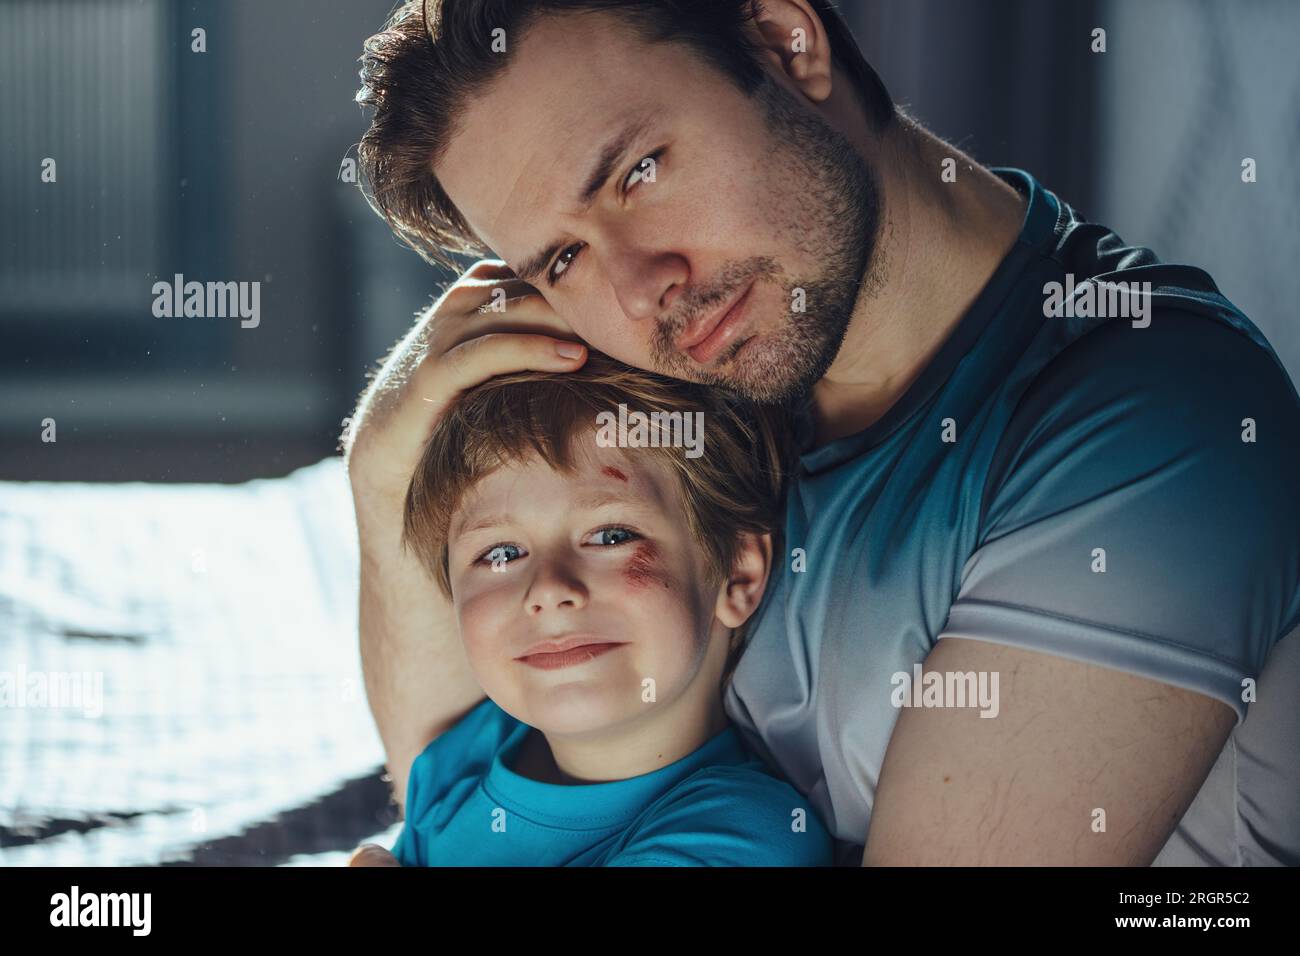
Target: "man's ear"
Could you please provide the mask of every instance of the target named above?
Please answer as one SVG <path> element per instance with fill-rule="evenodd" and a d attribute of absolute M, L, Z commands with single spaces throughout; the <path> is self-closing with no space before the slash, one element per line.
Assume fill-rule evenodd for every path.
<path fill-rule="evenodd" d="M 772 535 L 765 533 L 760 535 L 744 531 L 738 536 L 736 553 L 731 573 L 720 589 L 714 614 L 722 624 L 729 628 L 738 628 L 748 620 L 760 603 L 768 580 L 772 557 Z"/>
<path fill-rule="evenodd" d="M 760 12 L 747 26 L 761 54 L 809 99 L 816 103 L 824 102 L 832 92 L 832 53 L 830 39 L 820 19 L 806 0 L 763 0 Z"/>

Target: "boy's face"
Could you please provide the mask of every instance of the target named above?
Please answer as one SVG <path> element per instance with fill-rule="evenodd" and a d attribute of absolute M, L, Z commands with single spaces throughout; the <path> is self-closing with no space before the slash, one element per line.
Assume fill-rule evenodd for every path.
<path fill-rule="evenodd" d="M 546 732 L 580 735 L 634 720 L 687 695 L 717 694 L 729 629 L 714 617 L 725 588 L 706 580 L 706 561 L 688 526 L 675 481 L 664 465 L 634 451 L 596 447 L 594 433 L 574 445 L 580 470 L 574 477 L 555 472 L 534 456 L 527 466 L 502 467 L 478 483 L 463 499 L 449 530 L 449 573 L 462 639 L 472 668 L 486 694 L 511 715 Z M 576 639 L 588 645 L 563 655 L 535 653 L 538 644 Z M 643 700 L 643 680 L 654 680 L 654 703 Z"/>
<path fill-rule="evenodd" d="M 543 17 L 522 39 L 502 77 L 471 100 L 434 174 L 481 241 L 533 285 L 582 340 L 627 364 L 685 380 L 727 387 L 751 400 L 774 401 L 805 392 L 828 370 L 840 348 L 867 265 L 872 262 L 881 205 L 877 177 L 851 142 L 822 117 L 784 75 L 768 71 L 769 82 L 751 99 L 688 47 L 642 42 L 617 15 L 569 15 Z M 580 197 L 600 159 L 612 159 L 608 178 L 585 206 Z M 721 326 L 715 323 L 743 297 L 743 309 Z"/>

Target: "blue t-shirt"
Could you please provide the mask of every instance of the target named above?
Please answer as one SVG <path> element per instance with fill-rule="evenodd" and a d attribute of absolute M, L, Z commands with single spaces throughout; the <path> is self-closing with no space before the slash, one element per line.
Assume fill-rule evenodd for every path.
<path fill-rule="evenodd" d="M 815 447 L 808 403 L 799 406 L 801 461 L 786 508 L 786 546 L 804 557 L 778 562 L 725 699 L 728 714 L 751 746 L 807 795 L 837 838 L 838 862 L 859 864 L 883 757 L 897 717 L 894 674 L 912 674 L 941 638 L 974 639 L 1050 653 L 1199 691 L 1232 706 L 1239 722 L 1213 770 L 1155 863 L 1231 865 L 1300 864 L 1300 619 L 1300 397 L 1267 340 L 1200 269 L 1160 263 L 1150 249 L 1128 246 L 1110 229 L 1086 221 L 1023 171 L 994 170 L 1028 199 L 1021 236 L 928 366 L 884 416 L 861 432 Z M 1119 282 L 1151 283 L 1149 325 L 1133 324 L 1132 306 L 1111 294 Z M 1244 678 L 1258 679 L 1258 701 L 1243 701 Z"/>
<path fill-rule="evenodd" d="M 686 757 L 650 773 L 627 779 L 586 785 L 555 785 L 520 776 L 509 768 L 521 743 L 532 728 L 506 713 L 488 697 L 434 741 L 415 760 L 409 777 L 405 824 L 391 852 L 406 866 L 827 866 L 833 863 L 833 840 L 801 794 L 745 750 L 735 729 L 729 726 Z"/>

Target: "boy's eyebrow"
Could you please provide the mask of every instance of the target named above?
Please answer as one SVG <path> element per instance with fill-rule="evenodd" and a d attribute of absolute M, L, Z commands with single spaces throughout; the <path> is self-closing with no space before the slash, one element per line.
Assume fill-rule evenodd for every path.
<path fill-rule="evenodd" d="M 624 155 L 660 115 L 660 110 L 647 110 L 631 118 L 602 148 L 592 169 L 573 203 L 580 213 L 589 209 L 616 167 L 620 165 Z M 538 277 L 565 243 L 564 239 L 550 242 L 543 250 L 523 260 L 515 271 L 518 278 L 530 283 Z"/>
<path fill-rule="evenodd" d="M 644 509 L 645 500 L 641 497 L 614 491 L 601 490 L 578 499 L 573 503 L 574 509 L 593 510 L 610 504 L 621 504 Z M 462 528 L 450 531 L 449 538 L 459 537 L 478 530 L 511 524 L 515 516 L 507 512 L 498 512 L 493 514 L 480 517 Z"/>

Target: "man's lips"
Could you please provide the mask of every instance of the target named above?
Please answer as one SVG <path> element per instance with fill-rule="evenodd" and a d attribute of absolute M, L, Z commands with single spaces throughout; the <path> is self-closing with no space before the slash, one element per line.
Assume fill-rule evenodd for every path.
<path fill-rule="evenodd" d="M 712 315 L 697 321 L 687 328 L 675 341 L 675 347 L 680 351 L 686 352 L 703 365 L 713 358 L 726 343 L 737 324 L 736 320 L 748 302 L 749 293 L 755 283 L 751 282 L 742 288 L 734 298 Z"/>

